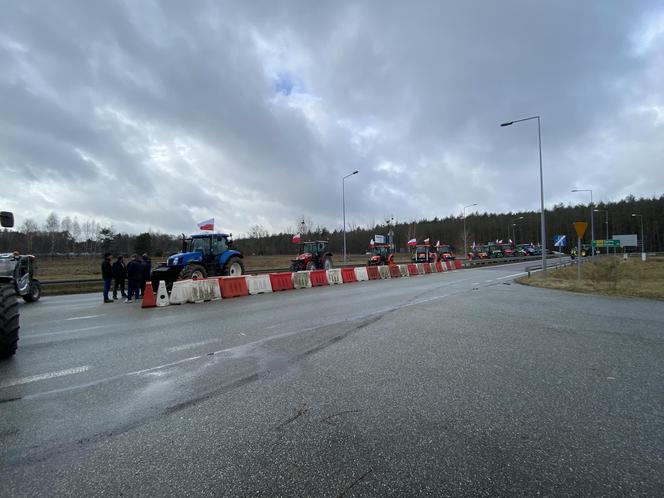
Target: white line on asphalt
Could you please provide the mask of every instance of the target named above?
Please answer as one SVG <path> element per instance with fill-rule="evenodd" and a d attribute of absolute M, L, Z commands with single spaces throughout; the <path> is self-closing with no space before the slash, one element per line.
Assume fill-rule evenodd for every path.
<path fill-rule="evenodd" d="M 493 279 L 488 280 L 484 281 L 484 283 L 489 283 L 493 281 Z"/>
<path fill-rule="evenodd" d="M 21 337 L 24 339 L 45 337 L 48 336 L 68 334 L 87 331 L 92 330 L 103 328 L 114 327 L 117 325 L 115 324 L 108 324 L 106 325 L 100 325 L 68 330 L 53 332 L 44 333 L 38 334 L 30 334 Z"/>
<path fill-rule="evenodd" d="M 212 339 L 208 340 L 191 343 L 170 347 L 165 349 L 166 352 L 175 352 L 193 348 L 217 342 L 218 342 L 222 339 Z"/>
<path fill-rule="evenodd" d="M 94 318 L 103 316 L 106 314 L 97 314 L 99 315 L 94 315 L 84 316 L 74 317 L 65 319 L 65 321 L 79 320 L 86 319 Z"/>
<path fill-rule="evenodd" d="M 506 279 L 515 277 L 519 276 L 524 275 L 527 273 L 525 272 L 519 272 L 521 273 L 516 273 L 514 274 L 501 277 L 498 277 L 497 280 Z"/>
<path fill-rule="evenodd" d="M 7 381 L 0 382 L 0 388 L 4 388 L 12 386 L 25 384 L 33 382 L 59 377 L 80 373 L 84 372 L 90 369 L 90 366 L 86 365 L 73 368 L 26 377 L 6 380 Z"/>
<path fill-rule="evenodd" d="M 474 282 L 476 283 L 472 283 L 472 285 L 480 285 L 480 282 Z"/>

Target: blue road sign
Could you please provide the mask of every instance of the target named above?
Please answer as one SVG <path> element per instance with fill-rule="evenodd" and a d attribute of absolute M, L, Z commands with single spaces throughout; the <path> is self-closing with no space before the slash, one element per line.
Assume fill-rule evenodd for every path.
<path fill-rule="evenodd" d="M 557 247 L 566 246 L 567 244 L 567 239 L 566 235 L 555 235 L 554 238 L 554 246 L 559 246 Z"/>

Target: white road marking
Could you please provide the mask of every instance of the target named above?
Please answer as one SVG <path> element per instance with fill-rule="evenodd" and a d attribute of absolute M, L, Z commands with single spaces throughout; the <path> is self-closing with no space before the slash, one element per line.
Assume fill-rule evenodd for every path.
<path fill-rule="evenodd" d="M 106 314 L 100 314 L 96 315 L 82 316 L 77 317 L 67 318 L 65 321 L 79 320 L 86 319 L 94 318 L 103 316 Z"/>
<path fill-rule="evenodd" d="M 516 273 L 514 274 L 501 277 L 498 277 L 497 280 L 506 279 L 515 277 L 519 276 L 524 275 L 527 273 L 525 272 L 519 272 L 521 273 Z"/>
<path fill-rule="evenodd" d="M 0 388 L 4 388 L 12 386 L 25 384 L 38 381 L 59 377 L 85 372 L 90 369 L 90 366 L 86 365 L 58 371 L 26 377 L 6 380 L 7 381 L 0 382 Z"/>
<path fill-rule="evenodd" d="M 493 281 L 493 279 L 488 280 L 484 281 L 484 283 L 489 283 Z"/>
<path fill-rule="evenodd" d="M 107 325 L 100 325 L 87 327 L 76 329 L 45 333 L 37 334 L 32 334 L 23 336 L 22 339 L 38 338 L 43 337 L 58 335 L 68 334 L 87 331 L 103 328 L 115 327 L 115 324 L 109 324 Z"/>
<path fill-rule="evenodd" d="M 480 285 L 480 283 L 478 282 L 474 282 L 476 283 L 472 283 L 472 285 Z"/>
<path fill-rule="evenodd" d="M 165 351 L 170 353 L 194 348 L 197 347 L 221 341 L 218 339 L 211 339 L 209 340 L 201 341 L 187 344 L 170 347 L 165 349 Z"/>

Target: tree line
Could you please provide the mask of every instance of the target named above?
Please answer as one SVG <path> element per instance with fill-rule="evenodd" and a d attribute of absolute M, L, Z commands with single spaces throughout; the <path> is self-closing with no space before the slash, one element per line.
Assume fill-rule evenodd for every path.
<path fill-rule="evenodd" d="M 18 229 L 0 231 L 0 251 L 18 250 L 22 253 L 31 253 L 43 256 L 112 253 L 116 254 L 147 253 L 153 256 L 160 257 L 179 251 L 181 247 L 180 236 L 147 231 L 138 235 L 115 232 L 112 226 L 103 226 L 93 220 L 80 221 L 66 217 L 62 219 L 52 212 L 41 227 L 33 219 L 26 219 Z M 609 239 L 614 234 L 638 234 L 640 240 L 640 219 L 631 215 L 637 213 L 642 215 L 646 251 L 664 251 L 664 194 L 658 198 L 636 198 L 629 196 L 618 202 L 600 203 L 594 206 L 595 239 L 606 238 L 606 214 L 607 210 Z M 408 252 L 407 241 L 414 238 L 421 242 L 428 237 L 433 245 L 438 241 L 452 245 L 458 254 L 463 253 L 464 239 L 464 220 L 462 216 L 450 216 L 440 219 L 395 222 L 391 220 L 368 227 L 353 226 L 346 231 L 347 252 L 356 254 L 365 252 L 371 239 L 376 235 L 387 235 L 391 229 L 398 252 Z M 508 242 L 511 238 L 516 243 L 540 243 L 540 213 L 533 211 L 504 213 L 468 213 L 465 221 L 467 246 L 498 240 Z M 315 226 L 310 217 L 302 217 L 288 233 L 271 234 L 260 225 L 252 226 L 247 234 L 235 240 L 234 246 L 246 254 L 267 255 L 292 254 L 298 250 L 291 240 L 294 233 L 300 232 L 303 240 L 329 240 L 331 251 L 340 255 L 343 250 L 343 232 L 339 230 L 330 231 L 325 227 Z M 552 246 L 553 235 L 567 235 L 568 244 L 575 244 L 576 236 L 572 223 L 576 221 L 588 221 L 589 225 L 583 243 L 590 243 L 590 210 L 588 205 L 566 205 L 560 204 L 545 212 L 548 248 Z"/>

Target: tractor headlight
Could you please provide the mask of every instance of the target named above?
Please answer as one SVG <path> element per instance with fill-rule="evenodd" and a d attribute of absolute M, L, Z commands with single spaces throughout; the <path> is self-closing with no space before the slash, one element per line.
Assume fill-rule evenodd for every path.
<path fill-rule="evenodd" d="M 179 262 L 179 257 L 175 257 L 174 259 L 173 257 L 172 263 L 173 265 L 177 265 Z"/>

